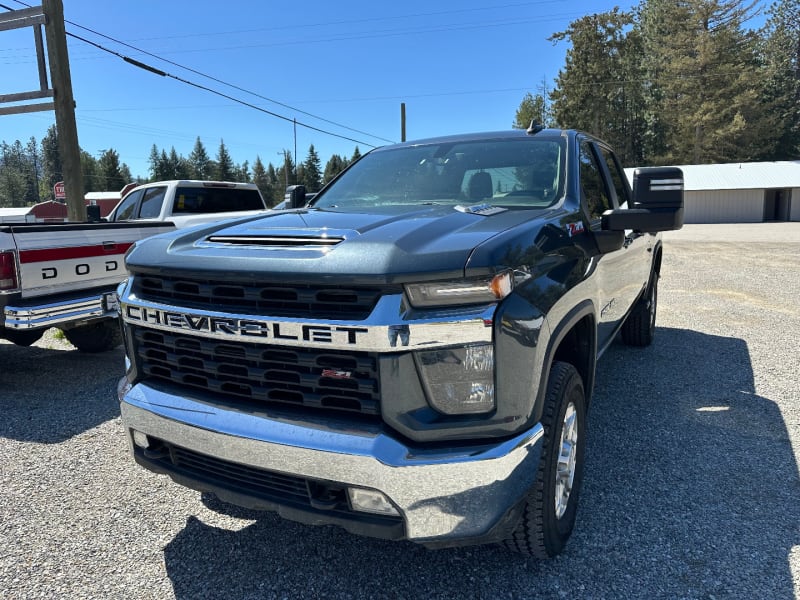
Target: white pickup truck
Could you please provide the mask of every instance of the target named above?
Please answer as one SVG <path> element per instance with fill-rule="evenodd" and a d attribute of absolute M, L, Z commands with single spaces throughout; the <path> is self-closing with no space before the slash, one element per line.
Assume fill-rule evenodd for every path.
<path fill-rule="evenodd" d="M 124 260 L 125 253 L 136 241 L 156 234 L 174 230 L 173 224 L 157 223 L 85 223 L 43 224 L 24 224 L 0 225 L 0 337 L 22 346 L 33 344 L 51 327 L 59 328 L 76 348 L 85 352 L 99 352 L 111 349 L 120 344 L 115 288 L 127 275 Z"/>
<path fill-rule="evenodd" d="M 267 206 L 256 185 L 245 183 L 190 180 L 174 180 L 149 183 L 134 188 L 125 195 L 106 219 L 111 222 L 148 221 L 171 222 L 176 228 L 180 228 L 227 219 L 257 215 L 268 210 Z"/>

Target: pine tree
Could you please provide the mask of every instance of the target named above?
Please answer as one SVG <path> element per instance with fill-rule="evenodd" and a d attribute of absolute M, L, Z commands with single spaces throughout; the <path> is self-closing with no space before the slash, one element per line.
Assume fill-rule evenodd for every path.
<path fill-rule="evenodd" d="M 252 172 L 252 179 L 253 181 L 259 189 L 264 199 L 270 207 L 274 205 L 273 199 L 274 189 L 274 183 L 270 178 L 267 170 L 264 166 L 259 156 L 256 156 Z M 274 176 L 274 167 L 272 171 Z"/>
<path fill-rule="evenodd" d="M 777 118 L 777 133 L 775 146 L 765 158 L 779 160 L 796 159 L 800 154 L 800 0 L 780 0 L 772 5 L 768 11 L 769 19 L 761 32 L 760 57 L 764 75 L 762 95 L 763 103 Z"/>
<path fill-rule="evenodd" d="M 760 77 L 754 57 L 754 37 L 742 27 L 752 15 L 754 4 L 733 0 L 691 0 L 684 2 L 665 0 L 645 0 L 639 8 L 639 27 L 643 41 L 644 68 L 649 85 L 647 116 L 650 130 L 646 152 L 648 161 L 664 164 L 707 163 L 754 159 L 768 151 L 773 143 L 769 130 L 775 127 L 774 116 L 760 106 L 758 86 L 753 85 Z"/>
<path fill-rule="evenodd" d="M 214 178 L 218 181 L 231 181 L 235 179 L 234 168 L 234 163 L 225 145 L 222 139 L 216 156 L 216 168 L 214 172 Z"/>
<path fill-rule="evenodd" d="M 188 161 L 190 165 L 190 178 L 200 180 L 206 180 L 210 179 L 212 175 L 211 168 L 211 162 L 206 150 L 199 136 L 197 136 L 195 144 L 192 151 L 188 157 Z"/>
<path fill-rule="evenodd" d="M 322 185 L 322 178 L 321 161 L 312 143 L 309 148 L 307 157 L 303 164 L 303 177 L 301 181 L 309 192 L 318 192 Z"/>
<path fill-rule="evenodd" d="M 625 164 L 637 164 L 641 158 L 640 143 L 644 130 L 642 83 L 637 68 L 640 59 L 638 33 L 630 27 L 634 23 L 633 14 L 616 8 L 611 11 L 587 16 L 572 22 L 566 30 L 553 34 L 550 39 L 555 42 L 567 40 L 572 44 L 567 52 L 565 67 L 559 71 L 556 88 L 551 94 L 553 114 L 558 125 L 588 131 L 613 144 Z"/>
<path fill-rule="evenodd" d="M 128 182 L 122 174 L 119 158 L 119 154 L 113 149 L 103 150 L 98 161 L 98 172 L 101 179 L 98 183 L 102 190 L 120 190 Z"/>
<path fill-rule="evenodd" d="M 359 159 L 360 159 L 362 155 L 360 151 L 358 146 L 356 146 L 354 150 L 353 154 L 348 164 L 355 162 Z"/>
<path fill-rule="evenodd" d="M 346 168 L 348 162 L 344 158 L 337 154 L 333 154 L 325 166 L 323 177 L 323 184 L 326 184 Z"/>
<path fill-rule="evenodd" d="M 166 156 L 164 152 L 159 153 L 157 146 L 153 143 L 149 157 L 149 170 L 151 178 L 151 181 L 159 181 L 168 179 L 165 175 L 165 168 Z"/>
<path fill-rule="evenodd" d="M 549 124 L 550 119 L 548 118 L 545 98 L 540 93 L 535 96 L 528 92 L 524 97 L 516 111 L 514 123 L 512 125 L 513 128 L 526 129 L 534 122 L 545 126 Z"/>
<path fill-rule="evenodd" d="M 53 194 L 53 186 L 58 182 L 63 180 L 63 176 L 62 165 L 58 143 L 58 135 L 55 125 L 51 125 L 41 142 L 42 164 L 42 188 L 44 193 L 41 197 L 51 197 Z"/>

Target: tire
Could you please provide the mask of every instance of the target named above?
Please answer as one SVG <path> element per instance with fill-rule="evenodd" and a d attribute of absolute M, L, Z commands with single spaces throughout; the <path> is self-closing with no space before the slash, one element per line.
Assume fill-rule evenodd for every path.
<path fill-rule="evenodd" d="M 2 335 L 6 339 L 16 345 L 28 347 L 38 341 L 44 334 L 44 329 L 39 329 L 37 330 L 5 330 Z"/>
<path fill-rule="evenodd" d="M 657 307 L 657 301 L 658 273 L 654 273 L 650 284 L 643 297 L 639 300 L 631 313 L 624 322 L 621 330 L 622 340 L 626 345 L 640 347 L 650 346 L 654 338 Z"/>
<path fill-rule="evenodd" d="M 118 324 L 116 320 L 108 320 L 68 329 L 63 330 L 66 339 L 81 352 L 92 353 L 97 353 L 107 351 L 119 346 L 122 342 L 121 332 Z"/>
<path fill-rule="evenodd" d="M 572 364 L 555 361 L 550 371 L 542 423 L 544 430 L 543 452 L 540 461 L 535 482 L 528 492 L 522 513 L 511 534 L 505 541 L 506 547 L 518 553 L 542 559 L 554 557 L 562 551 L 570 536 L 575 523 L 583 469 L 585 442 L 586 402 L 582 378 Z"/>

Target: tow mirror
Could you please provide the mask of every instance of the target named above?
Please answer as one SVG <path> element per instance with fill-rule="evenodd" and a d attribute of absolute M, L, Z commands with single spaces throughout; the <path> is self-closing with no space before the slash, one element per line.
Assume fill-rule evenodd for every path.
<path fill-rule="evenodd" d="M 632 230 L 646 232 L 668 231 L 680 229 L 683 224 L 683 191 L 684 183 L 681 169 L 673 167 L 651 167 L 649 168 L 638 168 L 634 171 L 633 184 L 633 199 L 631 208 L 606 211 L 602 216 L 602 229 L 609 231 Z"/>
<path fill-rule="evenodd" d="M 288 202 L 288 208 L 303 208 L 306 204 L 306 189 L 304 185 L 294 185 L 286 188 L 286 193 L 285 198 Z"/>

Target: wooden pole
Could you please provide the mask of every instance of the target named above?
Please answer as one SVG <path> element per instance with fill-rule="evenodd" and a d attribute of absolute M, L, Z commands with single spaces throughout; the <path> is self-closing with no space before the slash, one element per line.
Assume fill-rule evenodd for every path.
<path fill-rule="evenodd" d="M 54 98 L 57 134 L 61 158 L 69 221 L 74 222 L 86 222 L 86 210 L 83 191 L 83 181 L 80 160 L 80 150 L 74 111 L 75 105 L 72 90 L 62 0 L 43 0 L 42 8 L 47 20 L 45 27 L 48 55 Z"/>
<path fill-rule="evenodd" d="M 406 116 L 405 103 L 401 103 L 401 142 L 406 142 Z"/>

